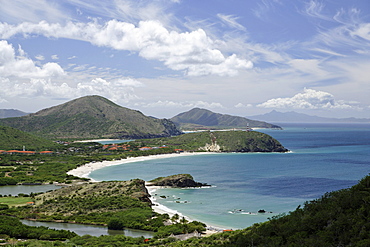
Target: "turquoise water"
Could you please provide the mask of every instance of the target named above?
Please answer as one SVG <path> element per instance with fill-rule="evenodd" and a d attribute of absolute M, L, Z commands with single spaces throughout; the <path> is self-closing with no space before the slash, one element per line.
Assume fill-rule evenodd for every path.
<path fill-rule="evenodd" d="M 241 153 L 209 154 L 160 159 L 131 163 L 103 168 L 90 174 L 91 178 L 98 180 L 128 180 L 134 178 L 140 178 L 147 181 L 157 177 L 183 173 L 190 173 L 196 181 L 211 184 L 211 188 L 189 189 L 160 189 L 154 199 L 158 202 L 195 220 L 201 221 L 216 227 L 238 229 L 247 227 L 257 222 L 262 222 L 275 215 L 291 211 L 305 202 L 319 197 L 326 192 L 350 187 L 370 172 L 370 124 L 285 124 L 282 130 L 260 130 L 273 136 L 292 152 L 288 153 Z M 262 208 L 267 213 L 258 213 Z M 161 198 L 165 194 L 165 199 Z"/>

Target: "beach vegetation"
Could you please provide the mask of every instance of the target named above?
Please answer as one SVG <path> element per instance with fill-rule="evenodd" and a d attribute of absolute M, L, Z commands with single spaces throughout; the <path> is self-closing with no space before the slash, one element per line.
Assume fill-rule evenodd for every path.
<path fill-rule="evenodd" d="M 58 246 L 167 246 L 171 247 L 198 246 L 214 247 L 239 246 L 335 246 L 369 246 L 370 240 L 370 176 L 367 176 L 356 185 L 350 188 L 328 193 L 317 199 L 308 202 L 291 212 L 270 218 L 267 222 L 259 223 L 245 229 L 223 232 L 200 238 L 192 238 L 182 241 L 170 236 L 169 232 L 181 234 L 195 230 L 204 224 L 196 222 L 185 223 L 177 222 L 166 228 L 162 226 L 158 229 L 156 237 L 149 239 L 141 238 L 133 238 L 122 235 L 93 237 L 88 235 L 82 236 L 72 236 L 68 242 L 56 242 Z M 5 228 L 0 232 L 9 236 L 18 237 L 15 233 L 20 231 L 10 231 L 14 225 L 16 229 L 20 229 L 17 219 L 6 216 L 0 216 L 0 227 Z M 49 246 L 50 242 L 32 240 L 24 242 L 19 246 Z M 44 236 L 33 234 L 27 229 L 21 231 L 29 235 L 26 236 L 40 239 L 52 234 L 44 232 Z M 176 221 L 180 219 L 178 215 L 174 217 Z M 61 238 L 67 236 L 62 234 Z"/>
<path fill-rule="evenodd" d="M 25 225 L 21 223 L 19 219 L 10 216 L 0 215 L 0 233 L 8 238 L 25 239 L 29 239 L 52 240 L 63 240 L 70 239 L 78 235 L 73 232 L 65 230 L 58 230 L 50 229 L 46 227 L 34 227 Z"/>

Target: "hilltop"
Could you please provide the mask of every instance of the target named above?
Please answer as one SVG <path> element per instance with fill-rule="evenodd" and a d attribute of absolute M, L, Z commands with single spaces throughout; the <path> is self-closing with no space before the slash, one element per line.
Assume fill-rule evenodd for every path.
<path fill-rule="evenodd" d="M 41 110 L 41 111 L 21 117 L 0 119 L 0 124 L 13 127 L 30 133 L 50 139 L 87 139 L 106 138 L 133 139 L 163 137 L 182 134 L 171 121 L 166 119 L 157 119 L 146 116 L 140 112 L 119 106 L 105 98 L 98 96 L 85 96 L 60 105 Z"/>
<path fill-rule="evenodd" d="M 248 127 L 253 128 L 282 128 L 279 126 L 260 121 L 253 120 L 246 118 L 237 116 L 233 116 L 225 114 L 215 113 L 211 111 L 205 109 L 197 108 L 192 109 L 192 110 L 179 114 L 175 116 L 170 119 L 172 121 L 182 129 L 184 130 L 195 129 L 223 129 L 240 128 L 244 129 Z"/>

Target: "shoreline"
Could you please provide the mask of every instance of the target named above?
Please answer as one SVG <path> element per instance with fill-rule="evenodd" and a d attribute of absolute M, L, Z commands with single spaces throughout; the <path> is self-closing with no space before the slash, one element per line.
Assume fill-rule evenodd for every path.
<path fill-rule="evenodd" d="M 67 172 L 67 174 L 83 178 L 89 178 L 91 182 L 100 182 L 89 177 L 92 172 L 106 167 L 118 165 L 135 162 L 145 161 L 159 159 L 180 157 L 196 155 L 213 154 L 217 154 L 212 152 L 185 152 L 181 153 L 176 153 L 166 154 L 152 155 L 146 156 L 132 157 L 124 159 L 112 161 L 92 162 L 83 165 Z M 160 214 L 167 214 L 171 217 L 177 213 L 181 218 L 183 217 L 188 220 L 192 222 L 192 219 L 175 210 L 169 208 L 159 203 L 154 199 L 154 195 L 157 190 L 161 188 L 160 186 L 153 186 L 146 184 L 145 186 L 147 190 L 151 197 L 152 207 L 153 211 Z M 206 235 L 216 233 L 222 232 L 223 229 L 207 225 Z"/>
<path fill-rule="evenodd" d="M 67 172 L 68 175 L 71 175 L 83 178 L 87 178 L 91 179 L 92 182 L 99 182 L 89 177 L 90 173 L 92 173 L 92 172 L 106 167 L 118 165 L 135 162 L 145 161 L 158 159 L 171 158 L 183 156 L 201 155 L 208 154 L 215 154 L 211 152 L 183 152 L 181 153 L 162 154 L 134 157 L 129 157 L 125 159 L 110 161 L 92 162 L 85 164 Z"/>

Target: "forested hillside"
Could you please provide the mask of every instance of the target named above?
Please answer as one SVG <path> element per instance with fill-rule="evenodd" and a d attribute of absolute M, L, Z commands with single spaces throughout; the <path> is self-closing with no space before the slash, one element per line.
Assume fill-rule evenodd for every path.
<path fill-rule="evenodd" d="M 186 151 L 200 151 L 223 152 L 284 152 L 289 151 L 283 147 L 280 142 L 268 135 L 260 132 L 252 131 L 216 131 L 212 132 L 208 131 L 202 132 L 195 132 L 169 138 L 160 138 L 139 140 L 133 143 L 143 146 L 159 146 L 166 145 L 173 148 L 182 149 Z"/>
<path fill-rule="evenodd" d="M 27 132 L 50 139 L 85 139 L 108 138 L 128 139 L 149 138 L 165 136 L 177 135 L 181 133 L 171 121 L 166 119 L 157 119 L 146 116 L 140 112 L 119 106 L 105 98 L 98 96 L 87 96 L 67 102 L 63 104 L 42 110 L 36 113 L 21 117 L 0 119 L 0 124 L 13 127 L 21 130 Z"/>
<path fill-rule="evenodd" d="M 32 135 L 13 128 L 4 126 L 0 126 L 0 150 L 23 150 L 23 146 L 28 150 L 39 151 L 57 148 L 57 144 L 49 140 Z"/>

